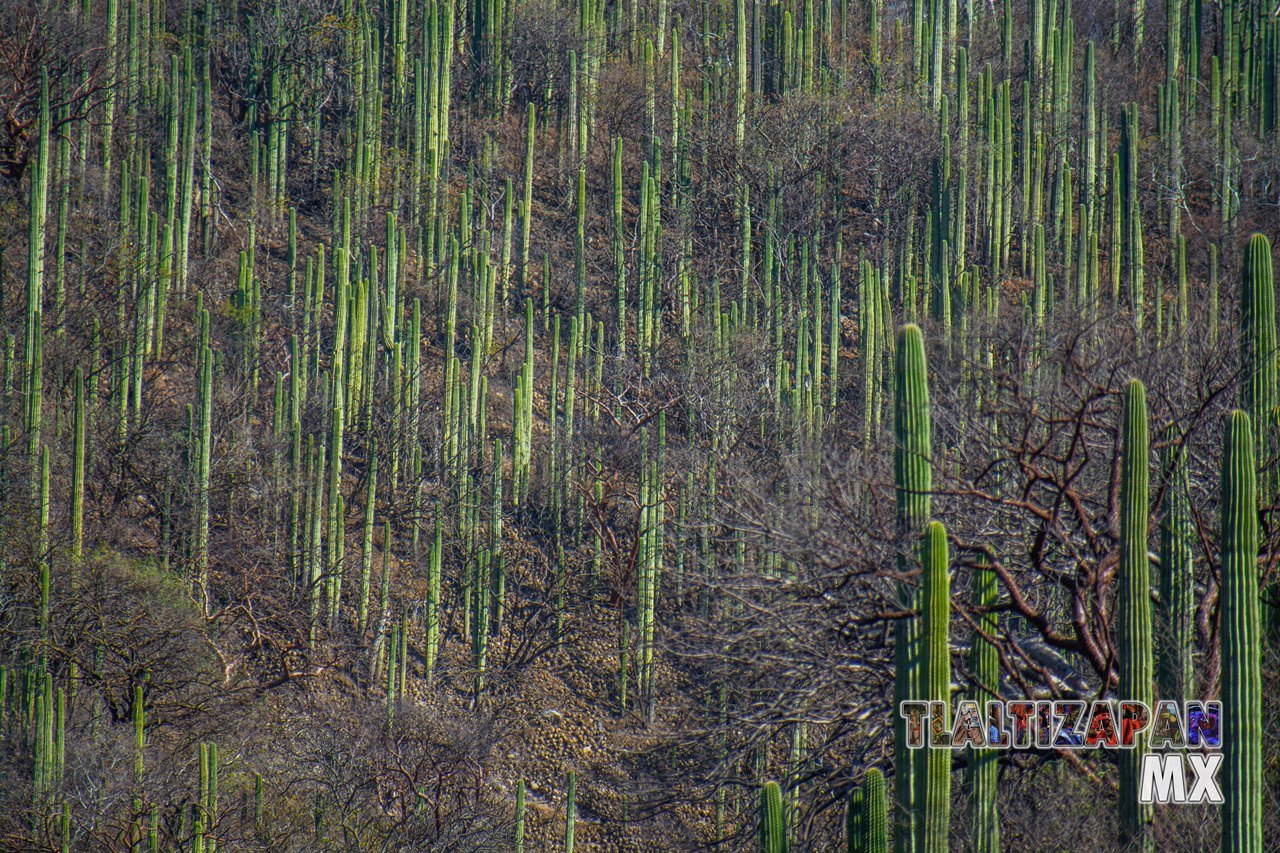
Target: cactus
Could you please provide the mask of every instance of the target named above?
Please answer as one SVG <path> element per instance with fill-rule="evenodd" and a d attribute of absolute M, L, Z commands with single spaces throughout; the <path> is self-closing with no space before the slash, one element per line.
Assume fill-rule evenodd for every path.
<path fill-rule="evenodd" d="M 950 570 L 946 531 L 941 523 L 932 520 L 927 526 L 921 546 L 921 563 L 924 573 L 922 596 L 922 630 L 921 647 L 923 691 L 918 696 L 932 703 L 940 703 L 949 730 L 950 685 L 951 681 L 949 639 L 950 592 L 949 574 Z M 944 749 L 924 750 L 924 773 L 918 778 L 919 788 L 917 799 L 921 806 L 921 850 L 925 853 L 944 853 L 948 848 L 948 835 L 950 819 L 951 751 Z"/>
<path fill-rule="evenodd" d="M 621 138 L 614 138 L 612 171 L 613 181 L 613 198 L 612 211 L 613 223 L 614 303 L 616 347 L 619 359 L 626 357 L 626 301 L 627 297 L 626 274 L 625 237 L 623 217 L 623 179 L 622 162 L 623 148 Z"/>
<path fill-rule="evenodd" d="M 524 853 L 526 807 L 526 783 L 524 779 L 517 780 L 515 806 L 514 847 L 515 853 Z"/>
<path fill-rule="evenodd" d="M 574 853 L 574 839 L 576 816 L 576 774 L 573 770 L 567 772 L 566 781 L 566 792 L 564 848 L 564 853 Z"/>
<path fill-rule="evenodd" d="M 1241 272 L 1240 345 L 1241 380 L 1240 407 L 1250 415 L 1254 433 L 1254 455 L 1259 465 L 1257 495 L 1259 506 L 1269 506 L 1274 502 L 1280 482 L 1280 476 L 1270 462 L 1275 446 L 1275 420 L 1280 401 L 1278 383 L 1275 290 L 1270 240 L 1260 234 L 1253 234 L 1246 247 Z M 1280 619 L 1274 607 L 1267 607 L 1269 635 L 1274 635 Z"/>
<path fill-rule="evenodd" d="M 1194 622 L 1194 588 L 1192 542 L 1194 533 L 1191 522 L 1190 491 L 1185 448 L 1176 430 L 1171 427 L 1166 432 L 1161 464 L 1165 479 L 1165 496 L 1160 528 L 1160 633 L 1158 670 L 1159 698 L 1184 701 L 1195 697 L 1193 678 Z"/>
<path fill-rule="evenodd" d="M 915 541 L 929 517 L 931 482 L 931 434 L 926 360 L 922 333 L 916 325 L 907 324 L 899 330 L 895 371 L 895 486 L 899 540 Z M 921 804 L 918 798 L 918 780 L 924 772 L 923 754 L 907 747 L 905 719 L 894 714 L 894 754 L 895 774 L 894 843 L 896 853 L 916 853 L 919 849 Z M 894 634 L 895 656 L 894 707 L 921 697 L 924 685 L 919 650 L 921 630 L 918 618 L 909 616 L 896 621 Z M 919 605 L 919 590 L 905 581 L 898 588 L 899 604 L 904 610 L 916 610 Z M 905 550 L 899 550 L 899 571 L 906 572 L 911 561 Z"/>
<path fill-rule="evenodd" d="M 194 817 L 193 840 L 192 846 L 194 853 L 216 853 L 217 845 L 216 833 L 218 786 L 218 754 L 216 744 L 211 742 L 199 744 L 199 788 L 197 801 L 193 807 Z"/>
<path fill-rule="evenodd" d="M 761 789 L 758 813 L 758 850 L 762 853 L 787 853 L 788 847 L 787 830 L 782 792 L 777 782 L 768 780 Z"/>
<path fill-rule="evenodd" d="M 32 477 L 32 493 L 35 489 L 37 459 L 40 443 L 40 395 L 36 390 L 40 381 L 40 343 L 44 288 L 47 199 L 50 176 L 49 138 L 51 121 L 48 70 L 42 66 L 40 72 L 40 95 L 35 157 L 30 176 L 29 198 L 26 309 L 26 322 L 24 336 L 24 359 L 29 375 L 24 386 L 28 391 L 25 412 L 25 418 L 28 431 L 28 448 Z"/>
<path fill-rule="evenodd" d="M 138 763 L 125 774 L 127 816 L 92 813 L 60 796 L 64 713 L 101 736 L 106 698 L 104 665 L 80 675 L 59 618 L 113 547 L 96 539 L 103 518 L 114 542 L 140 542 L 209 617 L 239 612 L 244 566 L 218 559 L 249 531 L 263 530 L 260 566 L 279 565 L 288 582 L 262 592 L 310 623 L 303 650 L 317 665 L 353 643 L 395 738 L 413 675 L 431 695 L 464 683 L 483 695 L 515 646 L 577 654 L 576 627 L 607 612 L 617 633 L 618 705 L 656 722 L 680 681 L 659 683 L 664 628 L 750 616 L 700 586 L 719 568 L 793 592 L 804 576 L 769 528 L 724 526 L 723 472 L 705 461 L 743 448 L 804 508 L 831 449 L 826 433 L 847 428 L 860 472 L 884 461 L 885 402 L 894 405 L 893 700 L 949 700 L 947 540 L 933 512 L 928 370 L 921 330 L 895 322 L 927 317 L 949 366 L 947 453 L 1001 481 L 1009 450 L 973 454 L 1015 425 L 1054 423 L 1064 354 L 1090 384 L 1123 348 L 1168 352 L 1173 372 L 1219 365 L 1222 346 L 1238 347 L 1240 425 L 1228 429 L 1218 636 L 1230 761 L 1223 848 L 1259 849 L 1262 786 L 1257 703 L 1259 619 L 1279 622 L 1254 543 L 1240 543 L 1280 494 L 1276 447 L 1280 393 L 1271 244 L 1259 234 L 1243 245 L 1239 295 L 1219 298 L 1219 279 L 1268 163 L 1236 145 L 1277 136 L 1277 23 L 1256 6 L 1229 0 L 1216 12 L 1170 0 L 1164 55 L 1137 52 L 1138 103 L 1112 103 L 1115 63 L 1075 40 L 1081 4 L 1030 0 L 1024 11 L 948 0 L 863 3 L 580 3 L 563 52 L 531 66 L 511 51 L 512 3 L 355 3 L 319 30 L 323 62 L 298 66 L 286 17 L 244 17 L 204 0 L 179 11 L 139 0 L 84 0 L 48 13 L 100 21 L 100 53 L 29 67 L 11 173 L 21 218 L 0 295 L 14 313 L 0 340 L 0 381 L 14 408 L 0 433 L 0 586 L 15 592 L 29 645 L 0 677 L 0 717 L 29 741 L 35 809 L 27 848 L 67 849 L 118 821 L 129 849 L 212 849 L 264 831 L 261 776 L 253 776 L 253 813 L 216 815 L 216 752 L 202 744 L 200 794 L 173 808 L 152 801 L 163 753 L 146 745 L 145 674 L 133 673 Z M 1079 618 L 1096 642 L 1081 659 L 1124 698 L 1193 698 L 1204 691 L 1194 624 L 1193 439 L 1184 405 L 1204 396 L 1188 378 L 1160 377 L 1169 430 L 1160 437 L 1159 596 L 1149 602 L 1147 462 L 1140 385 L 1126 388 L 1112 533 L 1117 601 L 1090 601 L 1072 618 L 1054 584 L 1031 579 L 1010 606 L 1043 608 L 1042 633 Z M 905 747 L 905 722 L 894 713 L 893 805 L 880 769 L 850 768 L 846 848 L 881 851 L 927 852 L 946 846 L 951 757 Z M 780 760 L 787 780 L 744 794 L 731 778 L 706 778 L 708 833 L 718 845 L 751 832 L 760 793 L 762 846 L 838 847 L 833 821 L 811 821 L 823 795 L 804 777 L 816 728 L 788 718 L 755 750 L 757 782 Z M 964 563 L 973 569 L 966 698 L 990 700 L 1000 692 L 998 565 L 979 537 Z M 849 104 L 864 96 L 891 113 L 914 103 L 930 113 L 918 131 L 938 148 L 923 163 L 884 163 L 885 151 L 834 150 L 874 138 L 843 133 Z M 968 850 L 1000 849 L 996 750 L 966 754 Z M 799 163 L 772 153 L 768 104 L 789 100 L 815 123 Z M 1151 811 L 1134 804 L 1138 750 L 1118 754 L 1124 840 L 1151 850 Z M 467 57 L 463 147 L 450 151 L 453 52 Z M 708 689 L 708 722 L 725 732 L 750 697 L 721 684 Z M 213 97 L 218 54 L 243 47 L 247 79 Z M 1112 51 L 1141 38 L 1145 3 L 1121 3 Z M 315 849 L 342 827 L 329 794 L 317 798 Z M 630 124 L 599 112 L 601 87 L 632 95 Z M 872 224 L 858 184 L 832 165 L 865 160 Z M 395 813 L 423 821 L 427 794 L 406 789 Z M 1216 218 L 1205 258 L 1180 231 Z M 112 501 L 137 489 L 155 505 L 111 516 Z M 523 847 L 528 789 L 516 784 L 515 847 Z M 998 493 L 999 530 L 1030 509 Z M 240 255 L 234 288 L 216 276 L 217 257 Z M 569 774 L 565 845 L 572 847 L 577 781 Z M 876 493 L 857 487 L 854 518 L 871 518 Z M 761 390 L 759 412 L 739 410 L 745 380 Z M 1219 315 L 1239 298 L 1239 344 Z M 1095 453 L 1079 472 L 1096 487 L 1106 479 Z M 991 434 L 970 436 L 974 412 L 998 419 Z M 717 748 L 721 770 L 735 770 L 730 734 Z M 168 449 L 162 431 L 185 417 L 185 434 Z M 765 840 L 770 795 L 783 830 Z M 947 499 L 966 513 L 977 494 Z M 981 533 L 961 515 L 953 532 Z M 669 411 L 673 467 L 664 459 Z"/>
<path fill-rule="evenodd" d="M 863 788 L 859 787 L 850 790 L 846 806 L 846 825 L 845 832 L 847 853 L 859 853 L 866 835 L 865 824 L 866 819 L 865 792 Z"/>
<path fill-rule="evenodd" d="M 888 853 L 887 786 L 882 772 L 877 768 L 873 768 L 868 771 L 864 785 L 864 799 L 865 817 L 862 823 L 865 835 L 861 847 L 863 853 Z"/>
<path fill-rule="evenodd" d="M 83 531 L 86 451 L 86 415 L 84 377 L 82 368 L 76 367 L 74 389 L 73 439 L 71 498 L 71 552 L 73 561 L 79 561 L 83 554 Z"/>
<path fill-rule="evenodd" d="M 255 828 L 261 829 L 263 825 L 264 811 L 264 780 L 261 773 L 255 772 L 254 777 L 253 800 L 253 824 Z"/>
<path fill-rule="evenodd" d="M 428 684 L 432 681 L 439 652 L 441 616 L 440 612 L 441 566 L 443 546 L 442 541 L 442 521 L 437 507 L 435 520 L 434 535 L 428 559 L 426 615 L 425 620 L 424 666 Z M 384 577 L 388 571 L 384 548 Z"/>
<path fill-rule="evenodd" d="M 196 434 L 194 460 L 194 476 L 196 492 L 196 524 L 194 549 L 198 588 L 207 612 L 209 605 L 209 508 L 212 431 L 213 366 L 214 358 L 212 350 L 205 344 L 200 352 L 197 369 L 198 381 L 198 393 L 196 414 Z M 204 328 L 207 331 L 207 318 Z"/>
<path fill-rule="evenodd" d="M 361 556 L 361 567 L 357 624 L 357 629 L 362 635 L 367 628 L 373 556 L 373 534 L 376 505 L 376 494 L 378 470 L 378 449 L 376 437 L 371 437 L 368 452 L 369 457 L 365 501 Z"/>
<path fill-rule="evenodd" d="M 1230 414 L 1224 439 L 1221 484 L 1221 612 L 1223 732 L 1223 792 L 1225 800 L 1221 808 L 1222 852 L 1256 853 L 1264 849 L 1262 830 L 1263 817 L 1262 710 L 1260 666 L 1261 630 L 1258 594 L 1256 484 L 1255 444 L 1248 413 L 1238 410 Z"/>
<path fill-rule="evenodd" d="M 882 772 L 877 768 L 871 768 L 867 773 L 863 786 L 850 792 L 846 817 L 846 853 L 888 853 L 888 843 L 886 801 L 886 783 Z"/>
<path fill-rule="evenodd" d="M 1119 695 L 1128 699 L 1153 704 L 1153 666 L 1148 549 L 1148 433 L 1145 388 L 1139 380 L 1129 380 L 1123 394 L 1121 453 L 1119 589 L 1117 607 L 1117 655 L 1119 663 Z M 1137 802 L 1141 757 L 1145 750 L 1146 739 L 1140 735 L 1135 748 L 1123 750 L 1119 756 L 1121 833 L 1124 843 L 1137 845 L 1144 850 L 1153 848 L 1154 840 L 1151 831 L 1153 807 Z"/>
<path fill-rule="evenodd" d="M 1253 234 L 1245 250 L 1241 273 L 1240 344 L 1241 377 L 1240 408 L 1249 413 L 1252 423 L 1258 425 L 1254 437 L 1254 454 L 1260 465 L 1266 465 L 1272 451 L 1272 430 L 1263 426 L 1271 423 L 1280 400 L 1277 389 L 1277 340 L 1275 294 L 1270 241 L 1262 234 Z M 1259 501 L 1267 506 L 1275 493 L 1275 474 L 1267 467 L 1258 484 Z"/>
<path fill-rule="evenodd" d="M 973 637 L 969 666 L 973 682 L 972 699 L 979 702 L 981 707 L 999 696 L 999 666 L 997 648 L 987 637 L 993 637 L 998 629 L 997 617 L 993 611 L 997 598 L 996 575 L 983 555 L 975 567 L 973 577 L 973 601 L 977 629 Z M 968 761 L 969 809 L 971 849 L 974 853 L 1000 853 L 1000 825 L 997 807 L 998 752 L 991 749 L 970 749 Z"/>

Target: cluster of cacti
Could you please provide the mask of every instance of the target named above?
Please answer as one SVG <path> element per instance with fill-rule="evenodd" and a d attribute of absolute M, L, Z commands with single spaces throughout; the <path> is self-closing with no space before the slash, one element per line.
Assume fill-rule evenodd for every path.
<path fill-rule="evenodd" d="M 761 850 L 819 846 L 832 793 L 812 782 L 815 748 L 837 726 L 801 701 L 756 728 L 741 722 L 768 705 L 731 680 L 687 678 L 691 623 L 725 631 L 809 599 L 804 574 L 826 558 L 800 552 L 791 524 L 831 530 L 824 485 L 841 459 L 858 468 L 849 517 L 870 518 L 849 548 L 878 561 L 884 588 L 851 574 L 843 601 L 888 621 L 875 678 L 892 671 L 892 780 L 874 766 L 847 799 L 847 848 L 929 853 L 949 845 L 953 753 L 909 748 L 902 701 L 951 708 L 953 656 L 962 695 L 984 702 L 1031 692 L 1006 608 L 1091 670 L 1090 690 L 1132 700 L 1189 699 L 1220 681 L 1200 668 L 1220 659 L 1226 746 L 1223 850 L 1262 848 L 1261 629 L 1258 522 L 1277 502 L 1277 334 L 1271 242 L 1242 230 L 1267 213 L 1269 152 L 1280 134 L 1280 21 L 1260 2 L 1133 4 L 1085 21 L 1083 4 L 745 2 L 714 4 L 378 0 L 326 10 L 90 0 L 48 12 L 88 46 L 45 52 L 25 74 L 4 144 L 4 209 L 21 213 L 0 236 L 25 253 L 25 291 L 0 268 L 0 375 L 9 405 L 0 418 L 0 714 L 17 713 L 32 760 L 31 847 L 61 842 L 103 817 L 63 793 L 65 741 L 81 717 L 134 724 L 128 846 L 159 849 L 179 836 L 201 853 L 219 844 L 218 749 L 201 744 L 199 794 L 178 823 L 152 793 L 154 742 L 177 723 L 151 716 L 150 659 L 110 686 L 88 664 L 118 652 L 63 635 L 104 554 L 127 553 L 183 588 L 230 681 L 277 653 L 270 684 L 341 675 L 373 705 L 388 742 L 416 723 L 406 703 L 456 701 L 478 713 L 510 695 L 527 660 L 583 661 L 579 639 L 605 632 L 607 696 L 590 698 L 617 726 L 658 726 L 674 690 L 695 695 L 715 731 L 714 843 L 757 826 Z M 1220 340 L 1238 349 L 1238 404 L 1224 446 L 1219 575 L 1200 507 L 1205 412 L 1220 412 L 1219 389 L 1191 408 L 1196 384 L 1222 367 Z M 971 848 L 999 850 L 998 752 L 973 748 L 964 757 Z M 1118 786 L 1121 842 L 1153 850 L 1158 815 L 1136 799 L 1143 744 L 1089 768 Z M 1013 555 L 966 511 L 1015 512 L 1041 499 L 1057 489 L 1041 540 Z M 1089 371 L 1107 374 L 1079 422 L 1086 438 L 1063 440 L 1052 412 Z M 1135 378 L 1122 391 L 1113 470 L 1095 475 L 1117 378 L 1140 373 L 1152 388 L 1151 443 L 1145 386 Z M 377 789 L 383 815 L 428 812 L 420 781 Z M 564 848 L 573 850 L 579 777 L 567 774 Z M 1158 590 L 1153 604 L 1148 528 L 1159 501 Z M 784 510 L 753 510 L 749 472 Z M 527 791 L 516 788 L 515 846 L 524 845 Z M 263 828 L 263 777 L 254 776 L 254 825 Z M 1242 277 L 1240 291 L 1218 293 L 1219 270 Z M 888 130 L 909 136 L 908 154 L 883 145 Z M 1076 593 L 1094 609 L 1067 614 L 1061 602 Z M 730 592 L 754 575 L 760 602 Z M 1220 594 L 1216 624 L 1197 596 Z M 545 12 L 555 41 L 528 24 Z M 892 555 L 874 538 L 891 525 Z M 1031 480 L 1020 496 L 1003 478 Z"/>
<path fill-rule="evenodd" d="M 218 794 L 218 771 L 219 763 L 217 745 L 211 742 L 199 744 L 199 782 L 197 799 L 190 807 L 192 816 L 193 836 L 192 846 L 195 853 L 216 853 L 217 846 Z"/>

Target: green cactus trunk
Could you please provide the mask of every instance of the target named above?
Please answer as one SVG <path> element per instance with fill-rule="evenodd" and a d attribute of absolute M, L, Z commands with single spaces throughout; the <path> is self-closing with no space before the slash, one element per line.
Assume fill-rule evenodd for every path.
<path fill-rule="evenodd" d="M 514 839 L 513 850 L 517 853 L 523 853 L 524 849 L 526 806 L 526 784 L 524 778 L 517 781 L 516 795 Z"/>
<path fill-rule="evenodd" d="M 932 520 L 927 526 L 921 545 L 921 562 L 924 572 L 922 605 L 923 633 L 921 647 L 923 691 L 919 697 L 931 702 L 932 714 L 940 706 L 946 719 L 945 727 L 949 730 L 950 684 L 949 616 L 950 610 L 949 555 L 945 529 L 941 523 Z M 925 853 L 947 853 L 950 819 L 951 751 L 947 749 L 924 749 L 924 772 L 918 780 L 919 786 L 917 798 L 921 805 L 922 833 L 921 850 Z"/>
<path fill-rule="evenodd" d="M 988 701 L 996 700 L 999 695 L 999 665 L 997 647 L 982 634 L 994 637 L 998 629 L 997 618 L 993 611 L 997 598 L 997 578 L 987 560 L 983 556 L 975 568 L 973 578 L 973 603 L 978 631 L 973 638 L 969 667 L 974 684 L 972 697 L 983 709 Z M 998 751 L 991 749 L 971 749 L 968 758 L 970 836 L 969 849 L 974 853 L 1000 853 L 1000 825 L 997 804 L 998 769 Z"/>
<path fill-rule="evenodd" d="M 909 544 L 917 541 L 930 512 L 931 470 L 931 442 L 927 366 L 922 333 L 917 326 L 908 323 L 899 331 L 895 370 L 895 483 L 899 545 L 898 568 L 901 573 L 909 570 L 913 562 Z M 907 747 L 906 721 L 895 712 L 902 702 L 917 700 L 922 696 L 923 675 L 919 652 L 921 630 L 919 617 L 909 616 L 898 620 L 895 627 L 894 736 L 894 760 L 895 772 L 894 845 L 896 853 L 919 853 L 921 805 L 917 798 L 918 777 L 924 772 L 924 755 Z M 919 592 L 916 586 L 904 581 L 898 589 L 898 604 L 904 611 L 915 611 L 919 606 Z"/>
<path fill-rule="evenodd" d="M 1189 496 L 1190 490 L 1185 450 L 1175 429 L 1171 428 L 1166 432 L 1161 465 L 1166 481 L 1160 532 L 1160 602 L 1158 680 L 1159 698 L 1183 701 L 1194 698 L 1193 667 L 1194 633 L 1194 588 L 1192 543 L 1194 534 Z"/>
<path fill-rule="evenodd" d="M 566 818 L 564 841 L 564 853 L 573 853 L 576 816 L 576 774 L 570 770 L 567 775 Z"/>
<path fill-rule="evenodd" d="M 1240 408 L 1250 415 L 1254 433 L 1254 454 L 1258 466 L 1257 497 L 1259 506 L 1269 506 L 1274 502 L 1280 477 L 1270 463 L 1275 443 L 1274 423 L 1280 400 L 1278 384 L 1276 309 L 1271 244 L 1264 235 L 1253 234 L 1245 250 L 1242 267 L 1240 357 L 1241 375 Z M 1273 635 L 1280 622 L 1274 607 L 1267 609 Z"/>
<path fill-rule="evenodd" d="M 1222 583 L 1220 619 L 1222 650 L 1223 750 L 1223 790 L 1225 801 L 1221 809 L 1222 853 L 1259 853 L 1263 850 L 1262 819 L 1264 776 L 1262 762 L 1262 710 L 1260 664 L 1261 630 L 1259 610 L 1257 558 L 1258 544 L 1254 442 L 1248 413 L 1238 410 L 1230 415 L 1224 442 L 1221 483 L 1221 571 Z"/>
<path fill-rule="evenodd" d="M 864 818 L 862 822 L 863 835 L 859 849 L 864 853 L 888 853 L 889 845 L 887 810 L 887 786 L 883 773 L 876 767 L 868 771 L 864 788 Z"/>
<path fill-rule="evenodd" d="M 782 793 L 778 782 L 770 781 L 765 783 L 761 791 L 758 820 L 758 853 L 787 853 L 788 847 L 787 831 Z"/>
<path fill-rule="evenodd" d="M 1148 428 L 1144 385 L 1131 379 L 1124 391 L 1122 421 L 1121 454 L 1119 589 L 1117 608 L 1117 644 L 1119 667 L 1119 696 L 1152 705 L 1153 664 L 1148 547 Z M 1142 755 L 1145 751 L 1145 739 L 1140 736 L 1136 748 L 1123 750 L 1119 754 L 1121 839 L 1123 843 L 1145 850 L 1153 849 L 1154 840 L 1151 833 L 1152 806 L 1138 803 L 1138 788 Z"/>

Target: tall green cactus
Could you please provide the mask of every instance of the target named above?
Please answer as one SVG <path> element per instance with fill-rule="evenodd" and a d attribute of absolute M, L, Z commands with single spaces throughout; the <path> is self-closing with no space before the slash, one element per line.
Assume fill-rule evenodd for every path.
<path fill-rule="evenodd" d="M 1153 704 L 1153 663 L 1148 546 L 1148 431 L 1145 389 L 1139 380 L 1130 380 L 1124 389 L 1121 442 L 1119 591 L 1117 606 L 1117 647 L 1119 667 L 1119 694 L 1126 699 Z M 1150 830 L 1154 812 L 1151 805 L 1138 803 L 1138 792 L 1142 756 L 1145 751 L 1145 739 L 1140 736 L 1136 748 L 1122 750 L 1119 757 L 1121 837 L 1123 842 L 1143 850 L 1153 850 L 1154 840 Z"/>
<path fill-rule="evenodd" d="M 196 435 L 194 461 L 196 516 L 195 545 L 194 550 L 198 587 L 206 613 L 209 608 L 209 531 L 210 475 L 212 432 L 213 369 L 214 354 L 206 344 L 201 351 L 197 368 L 198 384 Z M 204 327 L 207 334 L 207 318 Z"/>
<path fill-rule="evenodd" d="M 1249 414 L 1254 425 L 1269 423 L 1280 400 L 1277 390 L 1277 340 L 1275 294 L 1270 242 L 1263 234 L 1253 234 L 1246 247 L 1242 266 L 1241 289 L 1241 326 L 1240 347 L 1241 372 L 1240 407 Z M 1270 430 L 1259 428 L 1254 436 L 1254 457 L 1264 465 L 1270 452 Z M 1264 475 L 1259 484 L 1259 498 L 1265 503 L 1274 491 L 1271 475 Z"/>
<path fill-rule="evenodd" d="M 1278 386 L 1276 310 L 1271 245 L 1265 235 L 1254 233 L 1246 246 L 1242 265 L 1240 356 L 1241 367 L 1240 408 L 1249 414 L 1254 430 L 1254 453 L 1258 466 L 1257 498 L 1260 506 L 1270 506 L 1276 498 L 1280 475 L 1270 463 L 1275 443 L 1275 420 L 1280 402 Z M 1280 622 L 1274 608 L 1267 608 L 1273 630 Z"/>
<path fill-rule="evenodd" d="M 1194 629 L 1194 586 L 1192 545 L 1193 533 L 1186 452 L 1176 428 L 1170 427 L 1165 434 L 1165 445 L 1161 453 L 1161 469 L 1166 480 L 1160 530 L 1160 622 L 1158 672 L 1159 698 L 1183 701 L 1194 697 L 1193 671 Z"/>
<path fill-rule="evenodd" d="M 1262 710 L 1260 666 L 1261 630 L 1259 609 L 1257 560 L 1258 546 L 1254 444 L 1249 414 L 1238 409 L 1230 414 L 1225 436 L 1221 480 L 1221 576 L 1220 623 L 1222 652 L 1223 750 L 1223 790 L 1225 801 L 1221 809 L 1222 853 L 1258 853 L 1263 850 L 1262 823 L 1263 819 Z"/>
<path fill-rule="evenodd" d="M 921 645 L 923 690 L 919 697 L 929 701 L 935 710 L 940 702 L 949 729 L 950 686 L 951 680 L 949 638 L 950 610 L 949 555 L 945 529 L 941 523 L 932 520 L 927 526 L 921 545 L 921 562 L 924 574 L 922 604 L 923 635 Z M 947 853 L 950 817 L 951 751 L 947 749 L 924 749 L 924 771 L 918 780 L 919 786 L 917 798 L 921 805 L 922 836 L 920 849 L 925 853 Z"/>
<path fill-rule="evenodd" d="M 30 174 L 28 228 L 28 247 L 24 363 L 29 373 L 25 386 L 28 391 L 25 410 L 28 433 L 28 452 L 31 469 L 31 493 L 35 492 L 35 482 L 38 475 L 37 464 L 40 441 L 40 398 L 34 388 L 39 381 L 41 315 L 43 311 L 47 201 L 50 172 L 49 140 L 51 119 L 48 70 L 43 66 L 40 71 L 40 96 L 35 155 Z"/>
<path fill-rule="evenodd" d="M 997 618 L 993 611 L 997 597 L 996 574 L 983 556 L 973 573 L 973 601 L 977 629 L 972 642 L 969 667 L 974 684 L 972 698 L 985 708 L 985 703 L 999 697 L 999 665 L 997 648 L 985 635 L 993 637 L 998 629 Z M 968 759 L 970 849 L 975 853 L 1000 853 L 1000 824 L 997 806 L 998 752 L 992 749 L 970 749 Z"/>
<path fill-rule="evenodd" d="M 895 369 L 895 486 L 899 545 L 898 568 L 904 574 L 912 565 L 908 542 L 916 542 L 930 513 L 931 469 L 931 436 L 927 368 L 922 332 L 913 324 L 906 324 L 899 330 Z M 921 634 L 919 618 L 909 616 L 898 620 L 895 626 L 894 739 L 895 786 L 894 843 L 896 853 L 917 853 L 920 849 L 920 804 L 917 798 L 917 777 L 924 772 L 924 755 L 908 747 L 906 721 L 895 712 L 902 702 L 917 700 L 922 695 L 923 675 L 918 646 Z M 915 611 L 919 605 L 918 587 L 904 581 L 898 588 L 899 604 L 904 610 Z"/>
<path fill-rule="evenodd" d="M 376 437 L 371 437 L 368 452 L 368 467 L 363 525 L 361 557 L 361 572 L 359 582 L 359 599 L 357 615 L 357 630 L 363 635 L 367 628 L 373 557 L 373 535 L 376 505 L 376 495 L 378 468 L 378 453 Z M 389 548 L 390 543 L 384 543 L 384 548 Z"/>
<path fill-rule="evenodd" d="M 433 680 L 439 651 L 441 618 L 440 605 L 442 553 L 443 548 L 441 515 L 438 506 L 435 513 L 434 534 L 429 553 L 427 573 L 427 593 L 425 623 L 424 664 L 426 678 L 429 685 Z M 389 563 L 386 558 L 387 552 L 384 547 L 384 577 L 388 571 Z"/>
<path fill-rule="evenodd" d="M 71 502 L 71 551 L 73 560 L 79 561 L 83 553 L 83 530 L 86 452 L 86 416 L 84 375 L 82 368 L 77 367 L 75 372 L 74 397 Z"/>
<path fill-rule="evenodd" d="M 564 840 L 564 853 L 573 853 L 575 840 L 576 806 L 576 773 L 572 770 L 567 773 L 566 782 L 567 791 L 566 796 L 566 818 Z"/>

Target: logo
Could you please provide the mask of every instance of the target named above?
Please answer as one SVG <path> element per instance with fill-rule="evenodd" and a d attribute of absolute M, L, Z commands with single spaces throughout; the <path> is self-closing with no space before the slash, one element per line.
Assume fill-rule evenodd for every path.
<path fill-rule="evenodd" d="M 1224 798 L 1216 778 L 1222 762 L 1221 703 L 1217 701 L 1179 703 L 1171 700 L 1158 701 L 1153 708 L 1141 701 L 1115 700 L 1045 700 L 989 701 L 983 706 L 975 700 L 959 700 L 953 716 L 946 702 L 907 701 L 900 704 L 899 714 L 906 723 L 906 742 L 910 748 L 1023 750 L 1142 749 L 1138 802 L 1168 804 L 1221 804 Z"/>
<path fill-rule="evenodd" d="M 1224 798 L 1215 776 L 1223 760 L 1222 752 L 1204 753 L 1149 753 L 1142 756 L 1140 781 L 1138 799 L 1141 804 L 1223 804 Z M 1192 779 L 1188 786 L 1186 768 L 1191 769 Z"/>

